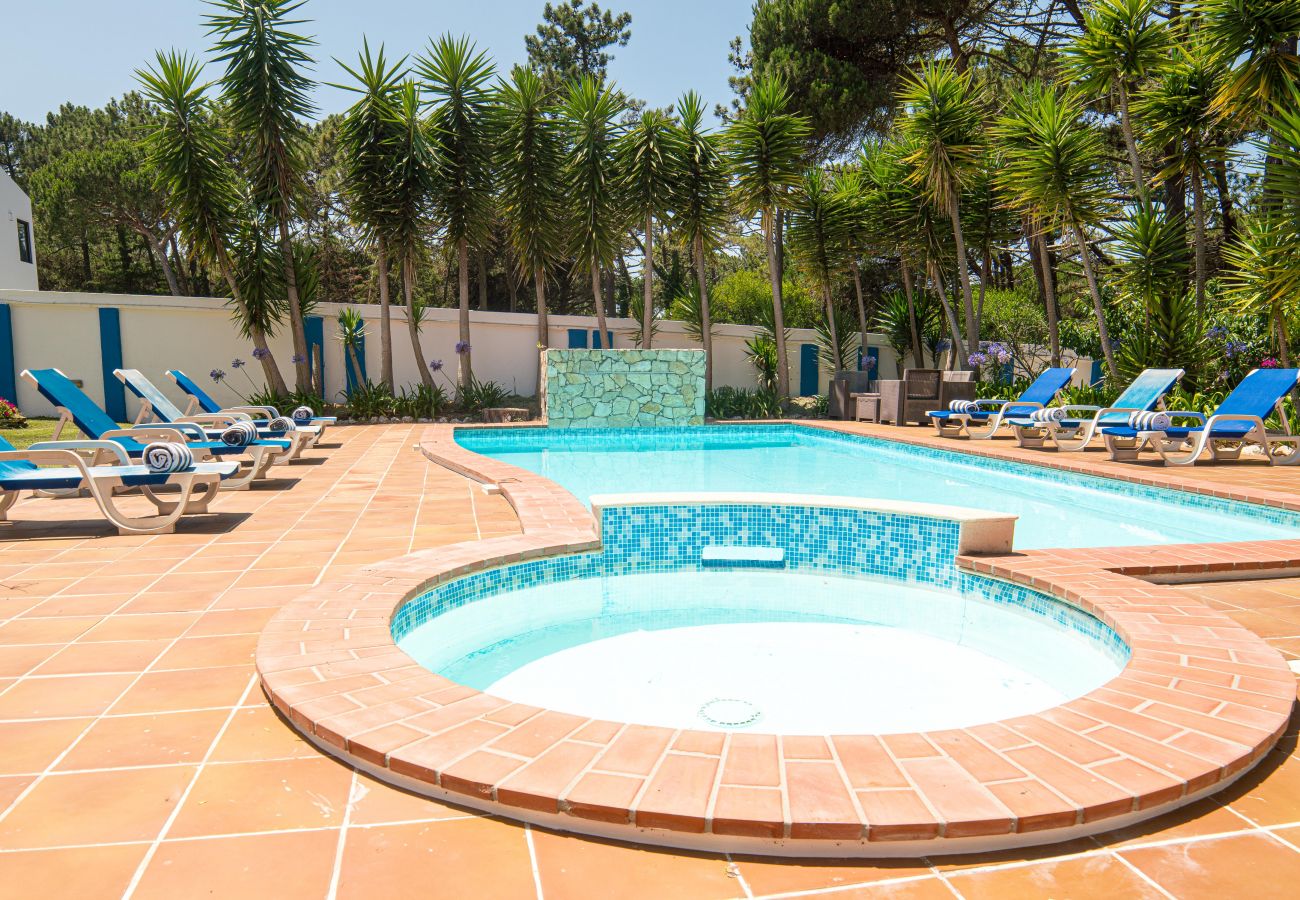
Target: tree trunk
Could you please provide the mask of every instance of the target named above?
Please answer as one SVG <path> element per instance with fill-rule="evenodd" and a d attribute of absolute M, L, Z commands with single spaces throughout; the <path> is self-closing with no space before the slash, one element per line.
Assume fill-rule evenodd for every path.
<path fill-rule="evenodd" d="M 968 353 L 973 354 L 979 350 L 980 342 L 975 316 L 973 297 L 970 282 L 968 260 L 962 227 L 960 221 L 960 204 L 954 191 L 950 212 L 957 255 L 958 276 L 962 291 L 967 337 Z"/>
<path fill-rule="evenodd" d="M 298 289 L 287 216 L 282 213 L 279 218 L 278 227 L 290 323 L 290 327 L 295 359 L 295 384 L 297 392 L 306 393 L 312 392 L 312 378 L 303 318 Z"/>
<path fill-rule="evenodd" d="M 483 250 L 479 250 L 477 256 L 477 261 L 478 275 L 477 282 L 478 294 L 478 308 L 481 310 L 488 310 L 488 290 L 487 271 L 486 252 Z"/>
<path fill-rule="evenodd" d="M 387 250 L 385 240 L 381 237 L 377 241 L 376 256 L 376 267 L 379 301 L 381 312 L 380 328 L 381 336 L 381 380 L 391 391 L 395 391 L 395 383 L 394 379 L 391 322 L 391 306 L 389 282 Z M 416 364 L 423 370 L 425 362 L 420 354 L 416 355 Z M 408 316 L 410 311 L 408 302 Z"/>
<path fill-rule="evenodd" d="M 653 337 L 654 311 L 654 288 L 653 233 L 654 220 L 652 214 L 647 214 L 645 222 L 645 238 L 643 248 L 643 304 L 641 330 L 641 345 L 644 350 L 652 349 Z"/>
<path fill-rule="evenodd" d="M 946 288 L 939 265 L 936 261 L 930 260 L 928 264 L 930 272 L 930 277 L 934 284 L 944 312 L 950 328 L 953 356 L 951 363 L 953 368 L 964 369 L 969 364 L 961 358 L 961 349 L 963 344 L 956 312 L 946 293 Z"/>
<path fill-rule="evenodd" d="M 697 234 L 694 241 L 695 261 L 700 298 L 701 338 L 705 357 L 705 383 L 706 395 L 712 391 L 713 375 L 711 320 L 709 308 L 706 262 L 703 235 Z"/>
<path fill-rule="evenodd" d="M 1054 280 L 1051 276 L 1050 260 L 1047 251 L 1047 233 L 1029 236 L 1030 245 L 1037 249 L 1038 266 L 1041 272 L 1041 285 L 1043 293 L 1049 333 L 1050 363 L 1052 367 L 1060 367 L 1061 360 L 1058 314 Z"/>
<path fill-rule="evenodd" d="M 549 348 L 549 328 L 545 281 L 546 275 L 543 266 L 537 266 L 534 270 L 534 281 L 537 316 L 538 338 L 538 396 L 540 397 L 544 376 L 544 369 L 542 359 L 543 351 Z"/>
<path fill-rule="evenodd" d="M 842 361 L 841 349 L 830 283 L 827 281 L 822 287 L 824 311 L 827 321 L 828 332 L 830 337 L 831 371 L 828 376 L 833 380 Z"/>
<path fill-rule="evenodd" d="M 420 330 L 418 325 L 414 298 L 415 262 L 413 255 L 409 255 L 401 261 L 402 283 L 408 329 L 417 366 L 422 383 L 431 389 L 434 385 L 432 372 L 425 361 L 420 341 Z"/>
<path fill-rule="evenodd" d="M 468 243 L 464 237 L 458 241 L 459 283 L 459 346 L 464 348 L 464 352 L 458 353 L 458 382 L 463 390 L 473 382 L 470 337 L 469 254 Z"/>
<path fill-rule="evenodd" d="M 773 297 L 773 309 L 774 337 L 777 355 L 777 386 L 780 397 L 783 402 L 790 398 L 790 378 L 784 319 L 783 298 L 783 276 L 779 252 L 776 245 L 779 240 L 778 230 L 780 226 L 779 211 L 775 209 L 764 217 L 764 236 L 768 261 L 769 276 Z"/>
<path fill-rule="evenodd" d="M 1099 338 L 1110 377 L 1116 377 L 1118 372 L 1109 334 L 1104 315 L 1104 306 L 1090 256 L 1090 250 L 1080 225 L 1076 223 L 1070 223 L 1079 249 L 1081 259 L 1093 301 L 1095 314 L 1098 322 Z"/>
<path fill-rule="evenodd" d="M 267 386 L 279 397 L 287 396 L 289 391 L 267 342 L 266 336 L 260 327 L 252 322 L 249 310 L 243 298 L 229 260 L 223 250 L 219 250 L 217 261 L 218 265 L 231 293 L 232 299 L 244 321 L 249 324 L 249 332 L 262 368 Z"/>
<path fill-rule="evenodd" d="M 925 367 L 924 354 L 918 321 L 915 307 L 913 281 L 910 266 L 905 256 L 900 256 L 900 272 L 907 301 L 909 317 L 909 325 L 914 363 L 917 367 Z M 900 360 L 899 365 L 901 378 L 902 361 Z"/>
<path fill-rule="evenodd" d="M 599 337 L 599 343 L 602 349 L 610 349 L 607 345 L 609 336 L 606 321 L 604 301 L 602 286 L 602 272 L 598 261 L 593 257 L 590 266 L 591 284 Z"/>
<path fill-rule="evenodd" d="M 1148 203 L 1148 192 L 1130 116 L 1129 105 L 1128 87 L 1121 78 L 1118 85 L 1118 90 L 1121 109 L 1121 127 L 1130 162 L 1135 191 L 1144 208 Z"/>
<path fill-rule="evenodd" d="M 1204 193 L 1204 186 L 1201 174 L 1197 172 L 1192 174 L 1193 216 L 1194 228 L 1195 299 L 1198 315 L 1204 312 L 1207 271 L 1206 225 Z"/>
<path fill-rule="evenodd" d="M 183 294 L 189 296 L 195 296 L 193 283 L 186 269 L 184 258 L 180 252 L 175 229 L 173 228 L 168 237 L 168 241 L 173 267 L 177 272 Z"/>
<path fill-rule="evenodd" d="M 166 248 L 148 228 L 142 228 L 139 232 L 145 241 L 152 255 L 157 261 L 167 282 L 172 296 L 181 296 L 182 294 L 176 275 L 168 258 Z"/>
<path fill-rule="evenodd" d="M 854 283 L 860 331 L 860 353 L 864 360 L 867 356 L 868 338 L 868 322 L 861 280 L 860 267 L 856 255 L 851 261 L 851 267 Z"/>
<path fill-rule="evenodd" d="M 87 235 L 83 232 L 81 238 L 82 273 L 83 277 L 83 285 L 88 286 L 92 278 L 91 255 L 89 243 Z"/>
<path fill-rule="evenodd" d="M 1231 191 L 1227 179 L 1226 161 L 1220 159 L 1211 161 L 1211 167 L 1219 200 L 1220 216 L 1223 226 L 1223 234 L 1222 239 L 1224 244 L 1229 244 L 1235 239 L 1236 225 L 1236 219 Z"/>

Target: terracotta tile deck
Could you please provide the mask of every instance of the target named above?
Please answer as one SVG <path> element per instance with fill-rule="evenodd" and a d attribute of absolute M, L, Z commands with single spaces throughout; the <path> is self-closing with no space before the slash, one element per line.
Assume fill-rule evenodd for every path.
<path fill-rule="evenodd" d="M 521 523 L 506 501 L 423 459 L 411 449 L 427 432 L 413 425 L 334 429 L 308 462 L 275 470 L 277 483 L 217 499 L 217 515 L 182 525 L 177 534 L 142 539 L 113 536 L 90 513 L 90 501 L 25 500 L 12 511 L 19 522 L 0 531 L 0 897 L 208 896 L 250 897 L 749 897 L 789 895 L 924 897 L 1291 897 L 1300 874 L 1300 769 L 1295 723 L 1261 765 L 1226 791 L 1151 823 L 1061 846 L 959 859 L 850 862 L 714 856 L 649 850 L 517 825 L 395 790 L 317 752 L 272 712 L 257 688 L 251 653 L 268 617 L 288 601 L 348 568 L 457 542 L 518 535 Z M 1290 659 L 1300 659 L 1299 579 L 1161 587 L 1191 597 L 1256 632 Z M 1300 503 L 1292 472 L 1248 464 L 1181 471 L 1176 476 L 1208 489 Z M 761 746 L 739 775 L 763 790 Z M 997 441 L 977 449 L 1012 456 L 1031 453 Z M 880 433 L 926 440 L 918 428 Z M 612 780 L 591 789 L 599 797 L 620 783 Z M 1139 466 L 1144 477 L 1163 479 L 1166 473 Z"/>

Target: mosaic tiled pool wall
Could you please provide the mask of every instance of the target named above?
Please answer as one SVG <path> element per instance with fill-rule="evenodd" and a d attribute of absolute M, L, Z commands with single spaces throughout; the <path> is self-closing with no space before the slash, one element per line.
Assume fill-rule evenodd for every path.
<path fill-rule="evenodd" d="M 602 551 L 544 558 L 485 570 L 435 587 L 407 602 L 396 612 L 391 628 L 396 641 L 442 613 L 494 594 L 577 579 L 703 569 L 702 553 L 705 546 L 780 547 L 785 551 L 785 570 L 877 577 L 955 590 L 977 602 L 1017 608 L 1028 616 L 1048 618 L 1098 644 L 1122 664 L 1130 652 L 1121 638 L 1105 623 L 1074 606 L 1027 587 L 959 571 L 955 566 L 960 526 L 954 521 L 874 511 L 823 507 L 740 504 L 701 506 L 685 504 L 605 507 L 601 514 Z"/>
<path fill-rule="evenodd" d="M 927 459 L 939 466 L 965 467 L 1010 474 L 1050 482 L 1053 491 L 1069 487 L 1081 487 L 1123 496 L 1238 516 L 1300 530 L 1300 512 L 1166 487 L 1150 486 L 1127 481 L 1004 460 L 812 427 L 782 424 L 764 425 L 727 424 L 649 432 L 638 439 L 638 446 L 654 450 L 729 448 L 735 449 L 822 444 L 832 446 L 859 445 L 869 447 L 876 459 Z M 465 449 L 485 455 L 529 449 L 585 450 L 626 449 L 625 440 L 615 431 L 603 429 L 573 429 L 556 433 L 540 428 L 516 428 L 508 430 L 466 429 L 455 432 L 456 441 Z"/>
<path fill-rule="evenodd" d="M 603 428 L 702 425 L 705 411 L 705 358 L 702 351 L 686 350 L 548 350 L 544 352 L 545 377 L 542 394 L 542 411 L 549 428 Z"/>

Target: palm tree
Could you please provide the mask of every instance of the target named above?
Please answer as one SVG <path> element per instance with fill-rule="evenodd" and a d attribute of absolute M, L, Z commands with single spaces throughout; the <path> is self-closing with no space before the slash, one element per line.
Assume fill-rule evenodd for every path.
<path fill-rule="evenodd" d="M 1086 14 L 1083 32 L 1063 50 L 1063 60 L 1067 69 L 1090 95 L 1095 97 L 1114 93 L 1118 98 L 1122 133 L 1129 158 L 1135 192 L 1143 204 L 1148 203 L 1148 192 L 1135 135 L 1131 110 L 1133 94 L 1140 82 L 1164 63 L 1170 43 L 1170 30 L 1165 21 L 1157 15 L 1162 0 L 1096 0 Z"/>
<path fill-rule="evenodd" d="M 1006 114 L 996 122 L 995 133 L 1004 150 L 1004 162 L 996 180 L 1011 204 L 1041 225 L 1062 228 L 1074 236 L 1094 306 L 1101 344 L 1109 373 L 1113 376 L 1118 372 L 1105 318 L 1104 307 L 1085 230 L 1105 219 L 1111 204 L 1106 168 L 1104 137 L 1083 121 L 1084 101 L 1076 91 L 1060 93 L 1037 82 L 1011 95 Z M 1041 254 L 1045 283 L 1052 282 L 1045 249 Z"/>
<path fill-rule="evenodd" d="M 227 65 L 221 79 L 223 114 L 243 149 L 256 203 L 270 214 L 277 224 L 294 356 L 296 389 L 301 392 L 312 390 L 312 374 L 295 270 L 290 225 L 303 191 L 307 130 L 303 120 L 316 112 L 308 96 L 313 84 L 300 70 L 313 62 L 305 50 L 315 42 L 288 30 L 304 21 L 288 18 L 302 5 L 301 0 L 209 0 L 217 12 L 205 15 L 209 33 L 217 36 L 214 61 Z"/>
<path fill-rule="evenodd" d="M 1223 248 L 1229 271 L 1225 278 L 1228 296 L 1234 300 L 1241 310 L 1266 316 L 1284 367 L 1292 366 L 1288 321 L 1295 319 L 1300 292 L 1300 235 L 1293 223 L 1285 222 L 1275 216 L 1257 215 L 1247 220 L 1238 241 Z"/>
<path fill-rule="evenodd" d="M 702 344 L 705 355 L 705 392 L 712 389 L 713 359 L 708 287 L 708 257 L 728 219 L 729 176 L 720 137 L 705 130 L 704 120 L 706 113 L 703 99 L 691 90 L 680 99 L 677 107 L 679 122 L 675 127 L 672 184 L 672 207 L 674 214 L 674 227 L 682 243 L 690 249 L 696 272 L 703 328 Z"/>
<path fill-rule="evenodd" d="M 481 246 L 489 238 L 492 221 L 492 176 L 491 93 L 488 86 L 494 72 L 492 63 L 467 39 L 444 35 L 417 59 L 416 69 L 437 104 L 433 116 L 437 138 L 438 180 L 437 207 L 449 241 L 456 246 L 459 277 L 459 329 L 460 383 L 463 389 L 473 383 L 470 334 L 469 245 Z"/>
<path fill-rule="evenodd" d="M 860 168 L 853 166 L 837 169 L 833 179 L 833 189 L 841 194 L 845 209 L 845 252 L 854 285 L 859 331 L 859 345 L 865 354 L 868 340 L 868 323 L 869 319 L 864 296 L 859 258 L 868 241 L 871 228 L 869 219 L 870 207 L 867 199 L 865 178 Z"/>
<path fill-rule="evenodd" d="M 784 321 L 782 256 L 779 245 L 782 240 L 779 227 L 780 213 L 790 191 L 800 183 L 807 141 L 813 132 L 807 117 L 791 113 L 789 93 L 784 81 L 773 75 L 761 75 L 752 84 L 744 108 L 728 128 L 726 137 L 735 179 L 733 193 L 739 214 L 747 220 L 758 214 L 763 234 L 773 299 L 773 327 L 778 367 L 778 389 L 782 399 L 790 396 L 789 368 Z"/>
<path fill-rule="evenodd" d="M 496 106 L 498 203 L 520 273 L 533 279 L 536 301 L 539 351 L 549 347 L 546 289 L 547 276 L 563 252 L 565 236 L 565 199 L 562 188 L 565 149 L 561 128 L 548 101 L 548 93 L 541 77 L 533 70 L 516 65 L 509 81 L 500 85 Z"/>
<path fill-rule="evenodd" d="M 1222 65 L 1202 46 L 1181 51 L 1179 58 L 1133 103 L 1133 109 L 1153 145 L 1171 148 L 1171 152 L 1158 178 L 1181 176 L 1190 182 L 1193 200 L 1195 291 L 1197 309 L 1204 310 L 1206 280 L 1208 275 L 1205 195 L 1205 179 L 1212 177 L 1211 163 L 1224 157 L 1225 151 L 1213 141 L 1218 119 L 1211 109 L 1223 75 Z"/>
<path fill-rule="evenodd" d="M 841 358 L 837 318 L 832 293 L 834 278 L 844 269 L 846 237 L 852 212 L 843 194 L 835 189 L 833 179 L 819 167 L 807 171 L 795 192 L 788 233 L 792 251 L 821 294 L 828 333 L 828 358 L 837 360 Z"/>
<path fill-rule="evenodd" d="M 960 196 L 962 188 L 977 164 L 981 146 L 982 123 L 979 102 L 969 73 L 962 73 L 950 62 L 941 61 L 926 64 L 905 83 L 899 99 L 907 111 L 900 124 L 903 134 L 915 143 L 908 160 L 914 167 L 913 178 L 936 208 L 950 219 L 956 250 L 956 263 L 963 296 L 967 347 L 972 354 L 979 350 L 979 338 L 969 272 L 968 258 L 961 223 Z"/>
<path fill-rule="evenodd" d="M 339 147 L 343 172 L 342 192 L 348 203 L 349 214 L 375 246 L 375 264 L 380 306 L 381 380 L 391 391 L 395 390 L 393 367 L 389 281 L 389 255 L 384 233 L 384 204 L 390 183 L 393 112 L 392 106 L 401 81 L 405 56 L 389 67 L 382 44 L 374 57 L 365 40 L 356 69 L 338 63 L 358 84 L 342 88 L 361 94 L 359 99 L 346 113 L 339 131 Z"/>
<path fill-rule="evenodd" d="M 249 308 L 240 290 L 230 249 L 240 221 L 243 202 L 233 172 L 227 164 L 228 149 L 217 128 L 200 79 L 203 65 L 192 57 L 175 52 L 156 54 L 156 67 L 135 71 L 148 99 L 160 109 L 157 127 L 146 137 L 147 161 L 176 221 L 183 240 L 202 261 L 216 269 L 227 284 L 240 322 L 254 345 L 254 356 L 262 365 L 267 385 L 280 397 L 289 393 L 267 341 L 267 323 Z"/>
<path fill-rule="evenodd" d="M 877 245 L 897 254 L 899 258 L 899 272 L 909 313 L 910 352 L 917 366 L 923 366 L 922 330 L 919 323 L 910 260 L 918 254 L 915 237 L 912 231 L 914 208 L 925 203 L 907 177 L 907 167 L 903 160 L 907 153 L 903 146 L 896 141 L 874 144 L 863 144 L 857 161 L 864 178 L 863 217 L 872 227 L 872 236 Z"/>
<path fill-rule="evenodd" d="M 602 268 L 611 264 L 620 247 L 625 212 L 622 200 L 614 151 L 619 132 L 616 121 L 624 108 L 623 100 L 611 86 L 602 86 L 589 76 L 570 84 L 562 115 L 567 130 L 570 147 L 565 184 L 574 224 L 571 236 L 572 255 L 588 265 L 601 345 L 605 345 L 608 335 L 601 279 Z"/>
<path fill-rule="evenodd" d="M 1294 94 L 1291 89 L 1300 79 L 1300 57 L 1296 52 L 1296 36 L 1300 29 L 1300 0 L 1202 0 L 1197 6 L 1203 34 L 1209 49 L 1219 63 L 1230 69 L 1220 87 L 1214 103 L 1214 113 L 1224 116 L 1233 116 L 1248 128 L 1258 126 L 1261 118 L 1276 114 Z M 1268 137 L 1264 179 L 1265 202 L 1270 205 L 1278 195 L 1271 175 L 1276 157 L 1274 144 L 1280 144 L 1271 128 L 1265 126 Z"/>
<path fill-rule="evenodd" d="M 408 79 L 397 90 L 391 104 L 387 106 L 386 130 L 391 134 L 384 148 L 388 161 L 387 185 L 380 214 L 380 229 L 386 244 L 399 262 L 409 336 L 422 383 L 431 388 L 434 383 L 431 371 L 425 364 L 419 336 L 420 318 L 414 293 L 416 265 L 424 250 L 426 237 L 433 227 L 433 197 L 437 183 L 434 144 L 428 133 L 429 126 L 421 116 L 422 107 L 418 84 Z M 468 351 L 464 351 L 462 373 L 469 367 Z"/>
<path fill-rule="evenodd" d="M 654 332 L 654 223 L 667 214 L 671 187 L 670 179 L 674 132 L 670 118 L 661 111 L 648 109 L 616 142 L 615 153 L 617 164 L 624 184 L 623 189 L 630 208 L 636 210 L 644 224 L 643 263 L 643 292 L 640 332 L 642 349 L 651 349 Z"/>

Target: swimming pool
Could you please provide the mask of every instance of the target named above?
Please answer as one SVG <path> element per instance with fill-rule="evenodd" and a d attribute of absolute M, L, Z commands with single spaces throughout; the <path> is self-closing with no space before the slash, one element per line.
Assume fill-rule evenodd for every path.
<path fill-rule="evenodd" d="M 665 429 L 555 430 L 536 428 L 456 430 L 455 439 L 464 448 L 529 470 L 559 483 L 586 504 L 594 494 L 663 491 L 763 491 L 954 504 L 1018 515 L 1017 548 L 1113 546 L 1288 539 L 1300 534 L 1300 515 L 1293 512 L 1022 464 L 805 427 L 725 425 Z"/>

